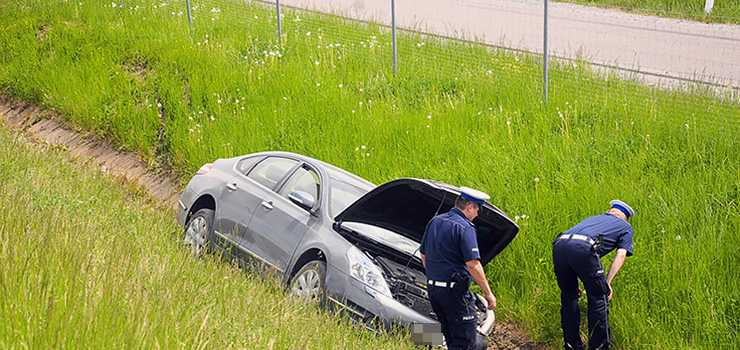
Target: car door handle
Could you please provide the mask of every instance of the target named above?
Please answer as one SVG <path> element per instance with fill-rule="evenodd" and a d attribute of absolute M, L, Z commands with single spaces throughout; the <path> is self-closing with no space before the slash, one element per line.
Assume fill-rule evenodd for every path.
<path fill-rule="evenodd" d="M 230 191 L 234 191 L 237 190 L 237 184 L 235 183 L 229 183 L 231 184 L 227 184 L 226 188 L 230 190 Z"/>
<path fill-rule="evenodd" d="M 261 204 L 264 208 L 268 210 L 272 210 L 274 207 L 272 203 L 273 202 L 263 201 Z"/>

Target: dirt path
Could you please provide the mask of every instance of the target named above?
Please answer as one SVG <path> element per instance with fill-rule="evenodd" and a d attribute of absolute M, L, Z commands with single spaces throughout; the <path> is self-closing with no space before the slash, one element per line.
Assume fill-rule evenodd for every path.
<path fill-rule="evenodd" d="M 0 95 L 0 122 L 12 127 L 31 139 L 55 147 L 63 148 L 74 159 L 83 163 L 92 162 L 93 166 L 105 173 L 117 178 L 118 182 L 131 185 L 144 190 L 159 204 L 174 209 L 176 208 L 180 188 L 177 178 L 171 173 L 154 174 L 148 171 L 148 165 L 135 154 L 117 151 L 113 145 L 91 133 L 80 132 L 66 125 L 62 117 L 53 112 L 39 108 L 35 105 L 15 100 L 7 96 Z M 544 344 L 533 341 L 527 337 L 525 332 L 510 324 L 498 323 L 494 325 L 491 336 L 489 349 L 504 350 L 530 350 L 545 349 Z"/>
<path fill-rule="evenodd" d="M 135 154 L 120 152 L 111 144 L 91 133 L 80 132 L 71 127 L 65 125 L 63 118 L 53 112 L 45 110 L 31 104 L 15 100 L 0 94 L 0 120 L 36 140 L 52 146 L 64 148 L 71 157 L 86 163 L 90 162 L 102 171 L 117 178 L 121 183 L 125 183 L 144 190 L 161 204 L 172 208 L 176 208 L 179 186 L 176 177 L 170 173 L 154 174 L 148 171 L 148 165 Z"/>

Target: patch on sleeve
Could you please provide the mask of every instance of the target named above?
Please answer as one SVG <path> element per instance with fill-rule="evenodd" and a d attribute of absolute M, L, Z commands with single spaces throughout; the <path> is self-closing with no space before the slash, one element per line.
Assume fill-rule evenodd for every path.
<path fill-rule="evenodd" d="M 472 248 L 472 251 L 475 252 L 479 252 L 479 249 L 477 248 Z"/>

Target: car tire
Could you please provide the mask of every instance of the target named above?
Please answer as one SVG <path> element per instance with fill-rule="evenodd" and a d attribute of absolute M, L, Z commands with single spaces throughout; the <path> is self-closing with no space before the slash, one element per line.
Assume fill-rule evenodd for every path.
<path fill-rule="evenodd" d="M 194 256 L 200 256 L 209 250 L 213 231 L 214 211 L 211 209 L 204 208 L 197 211 L 190 219 L 184 230 L 183 237 L 183 244 L 190 248 L 191 252 Z"/>
<path fill-rule="evenodd" d="M 303 300 L 317 302 L 322 305 L 325 304 L 326 297 L 325 288 L 326 262 L 315 260 L 304 265 L 295 275 L 292 279 L 290 285 L 290 293 L 294 296 Z"/>

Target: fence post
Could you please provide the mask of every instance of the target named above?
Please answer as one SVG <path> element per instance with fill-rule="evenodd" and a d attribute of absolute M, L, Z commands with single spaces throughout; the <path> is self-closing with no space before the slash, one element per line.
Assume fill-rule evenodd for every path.
<path fill-rule="evenodd" d="M 544 0 L 544 25 L 543 56 L 543 94 L 545 106 L 547 104 L 548 96 L 548 0 Z"/>
<path fill-rule="evenodd" d="M 276 0 L 277 16 L 278 33 L 278 37 L 279 45 L 281 42 L 282 33 L 281 28 L 281 19 L 280 4 L 280 0 Z"/>
<path fill-rule="evenodd" d="M 190 25 L 192 25 L 191 11 L 190 0 L 186 0 L 187 6 L 187 10 L 189 22 Z"/>
<path fill-rule="evenodd" d="M 395 4 L 395 0 L 391 0 L 392 23 L 392 40 L 393 62 L 393 73 L 395 77 L 397 74 L 397 46 L 396 27 Z"/>

